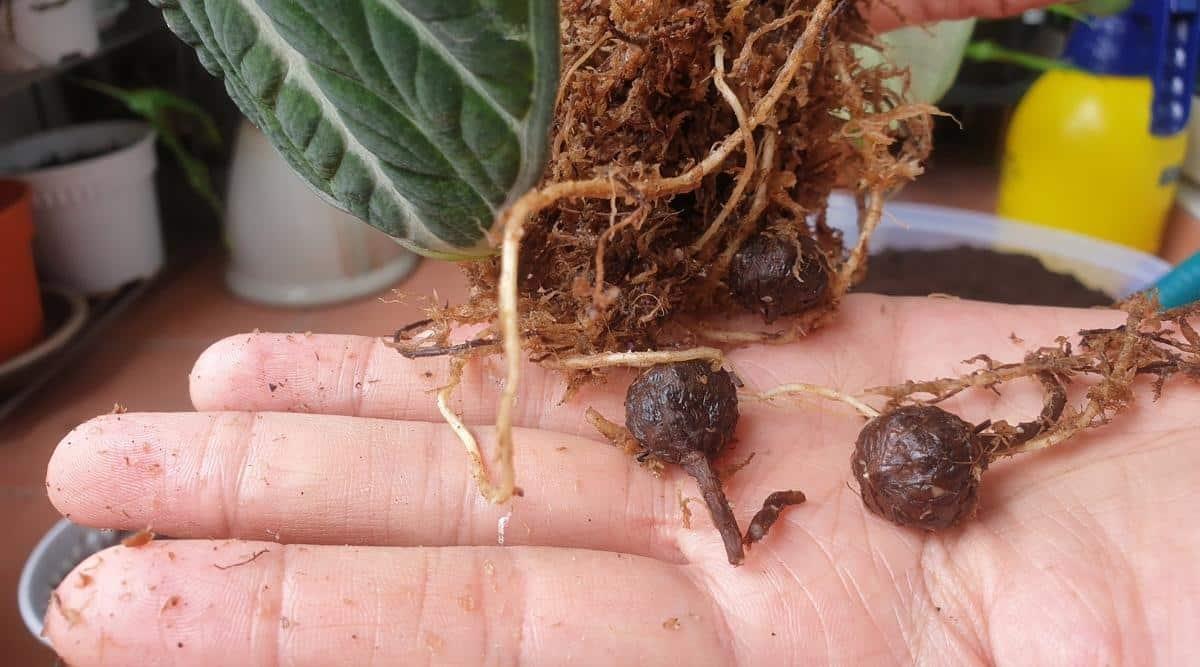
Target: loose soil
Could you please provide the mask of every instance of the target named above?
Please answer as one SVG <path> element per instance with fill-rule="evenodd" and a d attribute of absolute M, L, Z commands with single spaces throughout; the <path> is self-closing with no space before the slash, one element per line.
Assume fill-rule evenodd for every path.
<path fill-rule="evenodd" d="M 855 291 L 897 296 L 924 296 L 935 292 L 968 299 L 1009 304 L 1072 307 L 1112 306 L 1113 298 L 1103 292 L 1088 287 L 1073 276 L 1048 270 L 1038 259 L 1027 255 L 960 246 L 942 250 L 887 250 L 872 256 L 870 273 Z"/>

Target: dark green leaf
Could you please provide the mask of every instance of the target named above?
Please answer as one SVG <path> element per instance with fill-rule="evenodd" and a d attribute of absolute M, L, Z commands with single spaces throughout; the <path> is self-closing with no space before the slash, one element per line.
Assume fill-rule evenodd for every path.
<path fill-rule="evenodd" d="M 224 79 L 231 97 L 299 173 L 331 203 L 363 219 L 424 254 L 453 257 L 481 256 L 493 251 L 487 235 L 500 208 L 535 184 L 543 170 L 559 64 L 557 1 L 540 0 L 150 0 L 162 9 L 170 29 L 197 49 L 202 65 Z"/>

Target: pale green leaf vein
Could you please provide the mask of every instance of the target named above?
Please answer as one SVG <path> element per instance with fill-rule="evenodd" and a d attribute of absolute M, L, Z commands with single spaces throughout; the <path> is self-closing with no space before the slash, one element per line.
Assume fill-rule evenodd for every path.
<path fill-rule="evenodd" d="M 513 116 L 495 97 L 474 72 L 455 56 L 452 50 L 433 33 L 424 22 L 415 16 L 405 7 L 396 0 L 382 0 L 381 4 L 393 12 L 397 18 L 408 24 L 414 31 L 418 38 L 435 51 L 451 67 L 459 74 L 459 78 L 485 100 L 504 120 L 514 132 L 520 134 L 523 130 L 521 120 Z"/>

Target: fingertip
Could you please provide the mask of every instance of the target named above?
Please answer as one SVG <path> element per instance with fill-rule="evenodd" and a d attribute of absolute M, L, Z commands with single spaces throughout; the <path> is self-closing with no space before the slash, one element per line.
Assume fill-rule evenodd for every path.
<path fill-rule="evenodd" d="M 117 560 L 114 551 L 123 547 L 116 546 L 92 555 L 74 567 L 52 592 L 43 621 L 42 633 L 64 664 L 103 664 L 103 652 L 98 653 L 97 641 L 103 639 L 106 601 L 121 594 L 109 590 L 118 580 L 110 573 Z"/>
<path fill-rule="evenodd" d="M 256 334 L 252 333 L 229 336 L 216 342 L 203 351 L 194 364 L 189 376 L 189 390 L 192 403 L 196 410 L 217 410 L 228 409 L 231 396 L 229 389 L 237 386 L 240 380 L 249 372 L 253 372 L 253 349 L 256 345 L 256 339 L 262 336 L 271 336 L 271 334 Z"/>
<path fill-rule="evenodd" d="M 102 415 L 92 418 L 78 425 L 63 437 L 53 451 L 47 465 L 45 482 L 48 498 L 53 506 L 66 518 L 73 518 L 72 513 L 78 503 L 78 495 L 75 491 L 83 486 L 78 478 L 79 471 L 88 469 L 92 464 L 95 446 L 95 439 L 102 437 L 107 431 L 115 426 L 116 419 L 121 415 Z"/>
<path fill-rule="evenodd" d="M 52 593 L 45 618 L 44 634 L 65 665 L 210 664 L 273 664 L 272 623 L 260 623 L 257 614 L 278 626 L 280 587 L 275 584 L 281 563 L 276 559 L 277 545 L 233 540 L 218 542 L 158 540 L 138 546 L 114 546 L 91 556 L 69 573 Z"/>

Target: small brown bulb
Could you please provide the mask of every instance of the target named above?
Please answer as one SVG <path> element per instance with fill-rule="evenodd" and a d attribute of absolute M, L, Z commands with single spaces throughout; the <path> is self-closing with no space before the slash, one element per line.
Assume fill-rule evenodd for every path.
<path fill-rule="evenodd" d="M 853 473 L 859 483 L 863 503 L 872 512 L 896 524 L 934 530 L 951 526 L 973 515 L 978 505 L 978 485 L 988 460 L 973 425 L 936 406 L 906 406 L 872 419 L 861 430 L 851 462 Z"/>
<path fill-rule="evenodd" d="M 710 464 L 732 438 L 739 415 L 736 388 L 730 374 L 723 370 L 715 370 L 706 361 L 688 361 L 654 366 L 648 369 L 630 385 L 626 398 L 626 426 L 649 455 L 668 463 L 679 465 L 695 479 L 715 525 L 721 535 L 730 565 L 741 565 L 745 555 L 740 529 L 723 490 L 721 481 Z"/>
<path fill-rule="evenodd" d="M 734 257 L 730 270 L 730 287 L 737 302 L 747 309 L 761 313 L 768 324 L 780 317 L 797 314 L 813 308 L 824 300 L 829 289 L 830 279 L 826 258 L 814 240 L 807 236 L 787 237 L 765 231 L 749 239 Z"/>
<path fill-rule="evenodd" d="M 651 455 L 665 462 L 682 465 L 695 458 L 693 452 L 699 452 L 706 459 L 713 459 L 731 439 L 738 419 L 737 392 L 729 372 L 721 369 L 713 370 L 710 362 L 698 360 L 653 366 L 645 371 L 629 387 L 625 403 L 627 428 Z"/>

